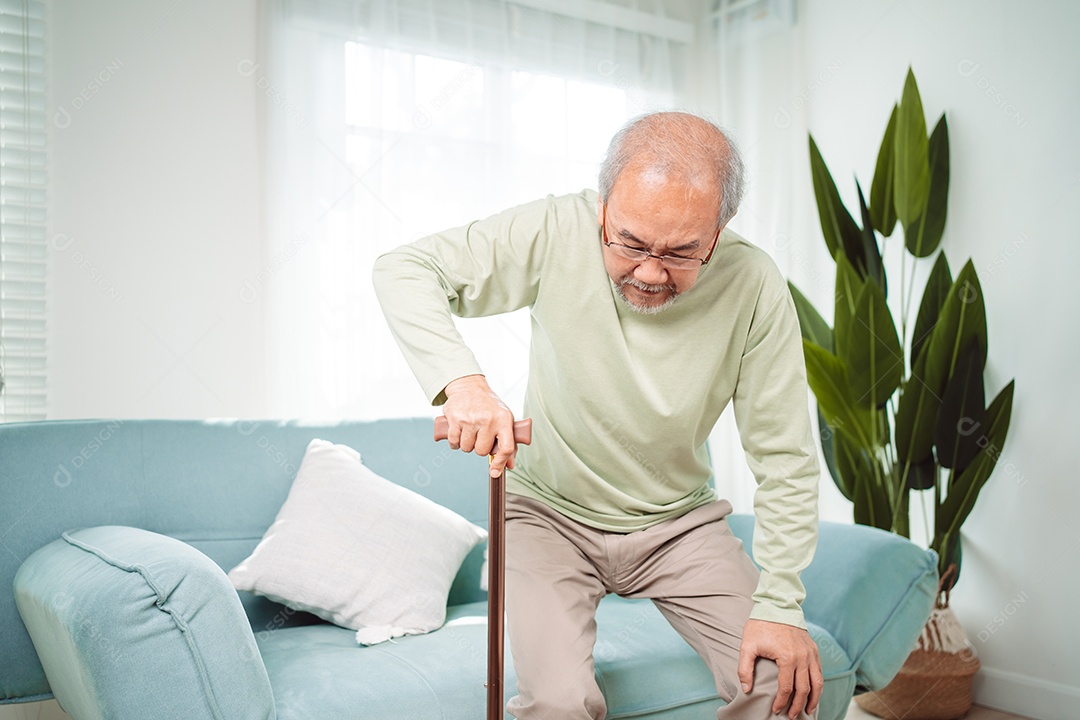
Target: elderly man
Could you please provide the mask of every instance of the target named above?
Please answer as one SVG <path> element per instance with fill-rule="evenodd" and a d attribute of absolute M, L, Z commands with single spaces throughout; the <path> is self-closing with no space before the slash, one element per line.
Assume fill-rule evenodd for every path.
<path fill-rule="evenodd" d="M 650 599 L 710 667 L 725 705 L 717 717 L 761 720 L 776 712 L 806 718 L 815 713 L 823 682 L 817 648 L 805 629 L 801 606 L 805 593 L 799 577 L 816 547 L 818 463 L 811 428 L 797 314 L 784 280 L 767 254 L 726 229 L 742 195 L 742 165 L 736 150 L 720 129 L 696 115 L 658 112 L 636 119 L 614 136 L 599 175 L 599 191 L 539 200 L 399 248 L 379 258 L 373 278 L 389 325 L 424 390 L 449 420 L 451 446 L 487 455 L 498 441 L 491 474 L 507 469 L 506 621 L 519 690 L 506 709 L 517 718 L 560 720 L 605 718 L 606 704 L 594 676 L 595 609 L 604 594 Z M 532 337 L 524 413 L 534 419 L 533 445 L 514 447 L 511 412 L 490 387 L 450 316 L 481 316 L 531 307 Z M 732 401 L 743 447 L 756 478 L 754 550 L 760 573 L 726 524 L 732 506 L 713 491 L 705 441 L 727 403 Z"/>

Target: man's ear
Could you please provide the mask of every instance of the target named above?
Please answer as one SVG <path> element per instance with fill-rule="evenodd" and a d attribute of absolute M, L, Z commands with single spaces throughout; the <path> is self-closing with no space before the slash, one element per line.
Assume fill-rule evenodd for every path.
<path fill-rule="evenodd" d="M 730 224 L 731 220 L 735 218 L 734 214 L 731 219 L 730 217 L 727 222 L 723 224 L 720 228 L 720 234 L 722 234 Z M 738 214 L 736 211 L 736 215 Z"/>
<path fill-rule="evenodd" d="M 604 201 L 598 197 L 597 206 L 597 222 L 599 226 L 603 223 L 603 217 Z"/>

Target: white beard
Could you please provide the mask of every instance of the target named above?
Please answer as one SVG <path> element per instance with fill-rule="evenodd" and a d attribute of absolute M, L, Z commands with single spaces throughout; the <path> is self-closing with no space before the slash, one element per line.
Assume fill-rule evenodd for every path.
<path fill-rule="evenodd" d="M 640 282 L 633 278 L 625 278 L 618 284 L 611 282 L 617 293 L 632 310 L 641 314 L 652 315 L 657 314 L 671 307 L 679 297 L 672 285 L 651 285 Z M 629 299 L 624 290 L 625 284 L 649 292 L 656 292 L 662 290 L 670 290 L 671 294 L 665 301 L 657 305 L 640 305 Z"/>

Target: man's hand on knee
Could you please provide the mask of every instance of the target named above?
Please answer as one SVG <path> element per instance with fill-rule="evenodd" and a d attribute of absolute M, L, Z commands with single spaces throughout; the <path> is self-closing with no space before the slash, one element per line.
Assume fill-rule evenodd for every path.
<path fill-rule="evenodd" d="M 749 619 L 744 627 L 738 669 L 738 675 L 744 692 L 749 693 L 753 686 L 754 665 L 757 657 L 767 658 L 776 662 L 779 671 L 777 696 L 773 703 L 772 710 L 775 715 L 788 708 L 788 716 L 793 720 L 805 709 L 808 715 L 816 710 L 823 687 L 823 675 L 817 646 L 806 630 L 794 626 L 754 619 Z"/>

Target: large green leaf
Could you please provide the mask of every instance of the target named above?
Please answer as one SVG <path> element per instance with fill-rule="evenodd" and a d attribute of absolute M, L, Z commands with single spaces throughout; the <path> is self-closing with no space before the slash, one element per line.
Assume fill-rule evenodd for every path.
<path fill-rule="evenodd" d="M 836 433 L 836 455 L 837 465 L 845 485 L 849 488 L 850 494 L 845 496 L 854 503 L 859 492 L 860 485 L 873 481 L 873 470 L 869 463 L 866 451 L 859 447 L 845 436 Z"/>
<path fill-rule="evenodd" d="M 999 393 L 985 411 L 985 423 L 974 429 L 980 449 L 974 461 L 952 483 L 936 514 L 935 526 L 938 533 L 958 530 L 973 508 L 978 495 L 994 468 L 1002 452 L 1010 424 L 1015 382 L 1011 380 Z"/>
<path fill-rule="evenodd" d="M 839 357 L 844 357 L 851 342 L 851 333 L 854 322 L 858 298 L 866 281 L 862 279 L 844 254 L 840 253 L 836 257 L 836 274 L 834 300 L 834 353 Z"/>
<path fill-rule="evenodd" d="M 903 468 L 904 463 L 916 464 L 932 457 L 933 437 L 938 410 L 941 402 L 940 393 L 932 392 L 925 381 L 925 369 L 928 353 L 924 352 L 917 357 L 911 374 L 904 387 L 898 403 L 895 421 L 896 451 L 898 461 Z M 910 478 L 910 467 L 907 474 Z"/>
<path fill-rule="evenodd" d="M 850 327 L 846 332 L 846 342 L 838 342 L 838 355 L 847 368 L 851 394 L 857 403 L 870 409 L 877 409 L 883 407 L 899 385 L 903 375 L 904 360 L 895 325 L 881 288 L 876 283 L 866 281 L 856 299 L 854 315 Z"/>
<path fill-rule="evenodd" d="M 938 466 L 932 456 L 920 462 L 913 463 L 908 470 L 906 482 L 907 488 L 915 490 L 926 490 L 934 487 L 937 481 L 938 473 Z"/>
<path fill-rule="evenodd" d="M 826 349 L 831 353 L 834 352 L 834 344 L 833 331 L 810 302 L 792 282 L 788 281 L 788 286 L 795 304 L 801 332 L 803 337 Z"/>
<path fill-rule="evenodd" d="M 980 450 L 976 458 L 950 486 L 947 494 L 935 513 L 935 536 L 931 546 L 943 559 L 950 554 L 949 550 L 958 540 L 961 527 L 973 508 L 979 493 L 991 475 L 1000 456 L 1007 436 L 1010 422 L 1015 382 L 1011 380 L 986 409 L 985 424 L 975 431 L 980 433 L 978 442 Z"/>
<path fill-rule="evenodd" d="M 922 213 L 926 205 L 930 187 L 930 169 L 925 115 L 913 72 L 909 67 L 898 112 L 895 142 L 894 195 L 897 216 L 905 228 L 909 227 Z"/>
<path fill-rule="evenodd" d="M 972 339 L 964 350 L 956 370 L 948 382 L 938 413 L 934 439 L 938 462 L 941 466 L 953 469 L 954 473 L 960 473 L 972 462 L 979 450 L 977 429 L 985 422 L 985 396 L 983 380 L 983 361 L 980 344 L 977 339 Z"/>
<path fill-rule="evenodd" d="M 914 328 L 910 356 L 913 365 L 938 321 L 941 310 L 953 281 L 944 250 L 938 256 L 925 286 Z"/>
<path fill-rule="evenodd" d="M 836 486 L 847 500 L 852 501 L 852 490 L 847 476 L 841 474 L 837 464 L 837 452 L 836 448 L 838 435 L 828 423 L 819 406 L 817 413 L 823 454 L 827 467 Z"/>
<path fill-rule="evenodd" d="M 804 339 L 803 346 L 806 365 L 808 382 L 817 399 L 819 408 L 823 414 L 829 426 L 852 441 L 858 447 L 870 447 L 870 431 L 871 415 L 870 411 L 857 405 L 851 397 L 848 383 L 847 370 L 841 360 L 816 344 Z"/>
<path fill-rule="evenodd" d="M 866 456 L 865 450 L 857 450 L 857 463 L 864 468 L 862 476 L 855 487 L 853 515 L 856 523 L 870 526 L 889 531 L 892 527 L 892 515 L 888 495 L 883 486 L 878 482 L 870 461 Z"/>
<path fill-rule="evenodd" d="M 949 154 L 949 141 L 947 124 L 944 113 L 939 120 L 929 140 L 930 185 L 926 208 L 911 226 L 905 226 L 905 243 L 908 250 L 917 257 L 926 257 L 933 253 L 940 244 L 946 221 L 948 192 L 950 171 Z"/>
<path fill-rule="evenodd" d="M 894 104 L 879 151 L 871 188 L 869 209 L 873 227 L 885 237 L 892 235 L 897 219 L 894 197 L 895 149 L 895 139 L 898 111 L 898 106 Z"/>
<path fill-rule="evenodd" d="M 830 254 L 835 258 L 841 248 L 860 247 L 860 230 L 840 199 L 836 186 L 811 134 L 809 141 L 812 179 L 822 231 Z"/>
<path fill-rule="evenodd" d="M 910 492 L 904 491 L 899 495 L 898 500 L 893 508 L 893 523 L 892 532 L 906 538 L 910 538 L 909 508 L 910 506 Z"/>
<path fill-rule="evenodd" d="M 879 421 L 878 428 L 878 437 L 883 439 L 882 446 L 889 445 L 892 441 L 892 421 L 891 417 L 892 413 L 887 409 L 883 409 L 875 413 Z"/>
<path fill-rule="evenodd" d="M 939 319 L 932 332 L 926 350 L 925 381 L 930 391 L 940 398 L 944 390 L 947 379 L 952 376 L 958 363 L 961 352 L 973 338 L 979 340 L 984 366 L 988 351 L 986 315 L 983 293 L 973 264 L 970 259 L 964 266 L 950 289 L 940 312 Z"/>
<path fill-rule="evenodd" d="M 955 565 L 955 570 L 942 585 L 942 592 L 950 592 L 958 581 L 960 575 L 962 563 L 962 541 L 960 533 L 949 537 L 948 547 L 943 547 L 939 552 L 938 571 L 939 577 L 944 577 L 950 565 Z"/>
<path fill-rule="evenodd" d="M 856 181 L 859 202 L 863 226 L 861 235 L 862 239 L 862 258 L 867 277 L 877 283 L 883 293 L 887 298 L 887 280 L 880 250 L 877 243 L 877 239 L 861 187 Z"/>

